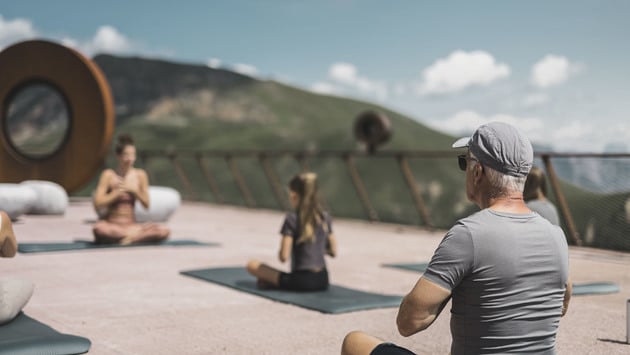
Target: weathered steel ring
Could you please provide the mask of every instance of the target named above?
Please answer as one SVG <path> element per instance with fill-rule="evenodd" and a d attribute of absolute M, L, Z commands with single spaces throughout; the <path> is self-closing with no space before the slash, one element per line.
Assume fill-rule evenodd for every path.
<path fill-rule="evenodd" d="M 108 84 L 103 74 L 95 63 L 78 52 L 62 45 L 42 40 L 32 40 L 13 45 L 0 52 L 0 138 L 0 182 L 19 182 L 25 180 L 47 180 L 60 184 L 69 192 L 77 190 L 93 178 L 103 164 L 108 151 L 114 128 L 114 107 L 112 95 Z M 7 110 L 14 94 L 30 84 L 46 83 L 58 90 L 65 99 L 69 115 L 69 125 L 65 139 L 56 151 L 44 158 L 33 158 L 19 152 L 10 142 L 7 135 Z"/>

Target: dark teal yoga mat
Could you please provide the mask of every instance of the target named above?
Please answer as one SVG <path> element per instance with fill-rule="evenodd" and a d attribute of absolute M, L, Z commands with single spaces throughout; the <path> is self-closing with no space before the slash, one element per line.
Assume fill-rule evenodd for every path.
<path fill-rule="evenodd" d="M 423 272 L 427 269 L 428 265 L 428 263 L 393 263 L 391 264 L 383 264 L 383 266 L 388 267 L 402 269 L 406 270 L 419 272 Z"/>
<path fill-rule="evenodd" d="M 90 340 L 78 336 L 63 334 L 40 322 L 29 317 L 21 312 L 17 317 L 10 322 L 0 326 L 0 355 L 30 355 L 34 354 L 51 355 L 59 355 L 82 354 L 87 352 L 90 348 L 91 344 Z"/>
<path fill-rule="evenodd" d="M 243 267 L 226 267 L 184 271 L 179 273 L 218 284 L 280 302 L 296 305 L 305 308 L 331 314 L 335 314 L 380 308 L 398 307 L 402 298 L 401 296 L 388 295 L 366 292 L 334 285 L 330 285 L 328 290 L 313 292 L 300 292 L 270 289 L 266 290 L 257 289 L 255 278 L 248 273 Z"/>
<path fill-rule="evenodd" d="M 34 253 L 51 252 L 77 250 L 95 249 L 114 248 L 134 248 L 144 246 L 218 246 L 218 243 L 208 243 L 191 240 L 169 240 L 159 243 L 147 243 L 126 245 L 110 244 L 97 244 L 90 241 L 76 240 L 72 242 L 28 243 L 19 243 L 18 250 L 21 253 Z"/>
<path fill-rule="evenodd" d="M 579 283 L 573 284 L 573 288 L 572 293 L 573 296 L 580 295 L 609 294 L 612 293 L 616 293 L 620 290 L 618 285 L 614 283 L 610 282 L 595 282 L 591 283 Z"/>
<path fill-rule="evenodd" d="M 583 295 L 606 294 L 619 292 L 619 286 L 612 282 L 595 282 L 589 283 L 573 284 L 572 296 L 576 296 Z M 408 263 L 406 264 L 402 263 L 400 264 L 384 264 L 383 266 L 418 272 L 424 272 L 428 266 L 428 263 Z"/>

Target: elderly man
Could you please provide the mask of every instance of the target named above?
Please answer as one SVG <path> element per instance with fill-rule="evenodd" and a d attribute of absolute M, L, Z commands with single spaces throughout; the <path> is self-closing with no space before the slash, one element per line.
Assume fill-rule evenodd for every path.
<path fill-rule="evenodd" d="M 508 124 L 494 122 L 478 128 L 471 138 L 462 138 L 453 144 L 454 148 L 467 148 L 466 155 L 459 155 L 459 167 L 466 173 L 466 191 L 468 199 L 478 205 L 481 211 L 459 221 L 449 230 L 436 250 L 426 271 L 413 288 L 402 300 L 397 317 L 398 331 L 405 337 L 418 333 L 431 325 L 452 297 L 451 318 L 452 354 L 526 353 L 555 354 L 555 340 L 560 317 L 566 312 L 571 292 L 571 286 L 568 276 L 568 250 L 565 236 L 562 230 L 528 209 L 523 199 L 523 186 L 533 162 L 533 149 L 528 139 Z M 411 351 L 360 332 L 351 332 L 344 338 L 341 354 L 413 354 Z"/>

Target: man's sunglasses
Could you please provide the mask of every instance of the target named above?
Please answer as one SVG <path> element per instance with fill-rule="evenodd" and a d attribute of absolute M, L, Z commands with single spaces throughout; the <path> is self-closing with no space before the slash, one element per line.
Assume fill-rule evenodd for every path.
<path fill-rule="evenodd" d="M 463 171 L 466 171 L 467 167 L 467 161 L 470 160 L 477 161 L 477 160 L 471 157 L 467 157 L 464 153 L 463 155 L 459 155 L 457 156 L 458 160 L 458 164 L 459 168 Z"/>

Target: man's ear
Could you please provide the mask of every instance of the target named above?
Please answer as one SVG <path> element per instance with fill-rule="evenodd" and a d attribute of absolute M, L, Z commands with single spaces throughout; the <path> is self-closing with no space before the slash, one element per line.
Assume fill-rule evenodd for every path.
<path fill-rule="evenodd" d="M 473 181 L 477 184 L 479 184 L 482 176 L 483 174 L 483 166 L 480 164 L 478 163 L 473 166 Z"/>

